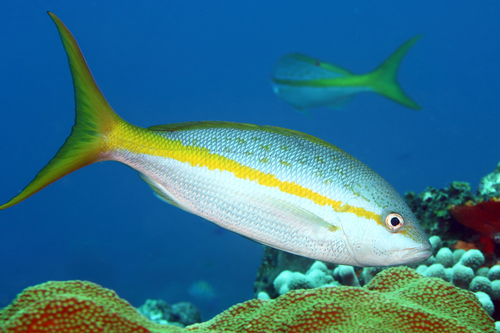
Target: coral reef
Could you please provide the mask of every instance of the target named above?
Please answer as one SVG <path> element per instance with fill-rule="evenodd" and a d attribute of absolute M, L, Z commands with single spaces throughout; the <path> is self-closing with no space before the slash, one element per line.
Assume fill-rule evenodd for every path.
<path fill-rule="evenodd" d="M 476 248 L 481 250 L 488 255 L 491 262 L 496 262 L 495 243 L 500 243 L 500 162 L 493 172 L 483 177 L 475 194 L 471 190 L 469 183 L 454 182 L 447 188 L 439 190 L 429 187 L 423 192 L 417 196 L 414 192 L 405 193 L 405 199 L 425 230 L 430 235 L 440 235 L 445 246 L 459 248 L 469 249 Z"/>
<path fill-rule="evenodd" d="M 456 286 L 474 292 L 485 306 L 485 310 L 496 320 L 500 320 L 500 313 L 494 313 L 495 307 L 500 308 L 500 265 L 496 265 L 490 266 L 482 252 L 476 249 L 471 249 L 467 251 L 463 249 L 456 249 L 453 251 L 445 247 L 438 250 L 435 256 L 431 257 L 416 268 L 417 272 L 428 277 L 437 277 L 449 282 Z M 361 271 L 360 278 L 364 275 Z"/>
<path fill-rule="evenodd" d="M 489 200 L 491 198 L 500 198 L 500 164 L 499 162 L 494 171 L 481 179 L 479 186 L 477 191 L 479 196 L 485 200 Z"/>
<path fill-rule="evenodd" d="M 162 300 L 154 300 L 148 299 L 145 303 L 137 309 L 140 313 L 154 322 L 161 324 L 167 324 L 178 325 L 182 327 L 201 322 L 202 320 L 202 316 L 196 307 L 190 303 L 186 302 L 181 302 L 171 305 Z"/>
<path fill-rule="evenodd" d="M 306 332 L 328 331 L 347 332 L 495 332 L 495 325 L 492 319 L 486 314 L 477 298 L 472 293 L 454 287 L 443 280 L 423 277 L 408 267 L 393 267 L 379 274 L 364 288 L 344 286 L 306 290 L 294 290 L 271 301 L 253 300 L 234 306 L 220 315 L 205 323 L 189 326 L 189 330 L 205 329 L 243 332 L 265 332 L 269 331 Z"/>
<path fill-rule="evenodd" d="M 342 285 L 349 286 L 360 286 L 360 283 L 356 274 L 353 266 L 341 265 L 340 265 L 334 270 L 333 274 L 334 278 L 336 278 Z"/>
<path fill-rule="evenodd" d="M 440 249 L 437 253 L 435 257 L 435 262 L 436 264 L 440 264 L 445 267 L 451 267 L 457 261 L 455 257 L 454 259 L 453 253 L 449 248 L 445 247 Z"/>
<path fill-rule="evenodd" d="M 277 276 L 282 272 L 286 270 L 305 274 L 315 262 L 315 260 L 296 255 L 269 247 L 264 245 L 264 252 L 261 265 L 258 270 L 254 286 L 255 297 L 259 297 L 258 295 L 262 292 L 266 294 L 271 298 L 276 298 L 279 294 L 275 289 L 273 284 Z"/>
<path fill-rule="evenodd" d="M 484 256 L 482 252 L 476 249 L 471 249 L 463 254 L 460 259 L 460 263 L 465 266 L 469 267 L 475 271 L 477 271 L 480 267 L 484 265 L 485 261 L 485 260 Z"/>
<path fill-rule="evenodd" d="M 170 333 L 183 332 L 183 328 L 169 325 L 162 325 L 155 323 L 138 313 L 136 309 L 127 302 L 121 299 L 112 291 L 90 282 L 80 281 L 68 281 L 64 282 L 49 282 L 25 289 L 10 305 L 0 311 L 0 332 L 4 333 L 17 332 L 47 332 L 68 333 L 91 332 L 124 333 L 135 332 Z"/>
<path fill-rule="evenodd" d="M 273 283 L 275 289 L 278 294 L 281 295 L 291 290 L 302 289 L 310 289 L 322 286 L 334 286 L 341 285 L 337 282 L 334 283 L 334 279 L 327 267 L 323 262 L 316 261 L 305 274 L 298 272 L 293 272 L 286 270 L 280 273 Z"/>
<path fill-rule="evenodd" d="M 445 235 L 450 234 L 450 239 L 459 239 L 465 230 L 459 226 L 454 225 L 454 221 L 449 211 L 450 206 L 462 204 L 468 201 L 477 199 L 472 192 L 469 184 L 462 182 L 454 182 L 447 188 L 439 190 L 432 187 L 427 187 L 423 192 L 418 195 L 414 192 L 409 192 L 405 193 L 404 198 L 410 208 L 416 216 L 427 235 Z M 444 246 L 449 246 L 447 242 Z M 449 239 L 443 239 L 446 241 Z"/>
<path fill-rule="evenodd" d="M 452 252 L 447 248 L 441 248 L 436 255 L 435 263 L 432 263 L 432 259 L 426 265 L 422 264 L 417 268 L 417 272 L 428 277 L 438 277 L 450 282 L 454 285 L 463 289 L 467 289 L 475 294 L 483 305 L 488 314 L 497 320 L 500 319 L 500 314 L 495 314 L 495 303 L 500 302 L 500 266 L 485 267 L 485 258 L 482 252 L 476 249 L 472 249 L 468 251 L 462 249 L 458 249 Z M 500 303 L 496 305 L 500 306 Z"/>
<path fill-rule="evenodd" d="M 474 277 L 474 271 L 469 267 L 467 267 L 459 263 L 457 263 L 452 269 L 451 279 L 451 283 L 458 287 L 459 287 L 463 289 L 468 289 L 470 283 Z"/>
<path fill-rule="evenodd" d="M 412 265 L 418 273 L 426 277 L 435 277 L 451 283 L 455 286 L 475 293 L 477 297 L 481 296 L 481 304 L 485 305 L 485 310 L 495 319 L 500 320 L 500 313 L 494 313 L 495 305 L 500 309 L 500 265 L 495 265 L 490 268 L 485 266 L 486 262 L 483 253 L 475 248 L 470 250 L 458 249 L 452 250 L 446 247 L 441 247 L 443 243 L 439 236 L 431 236 L 431 240 L 433 256 L 423 262 Z M 269 281 L 274 290 L 269 294 L 261 290 L 258 295 L 258 299 L 272 299 L 290 290 L 323 286 L 331 286 L 340 284 L 346 286 L 366 286 L 380 272 L 389 269 L 385 267 L 368 267 L 364 268 L 340 265 L 327 266 L 320 262 L 316 262 L 307 269 L 306 274 L 284 270 L 274 279 L 274 287 L 273 281 Z M 278 272 L 276 267 L 272 273 Z M 258 285 L 263 286 L 262 282 Z"/>
<path fill-rule="evenodd" d="M 123 333 L 169 333 L 193 331 L 202 332 L 310 332 L 327 331 L 351 332 L 355 331 L 378 332 L 495 332 L 495 323 L 482 308 L 488 308 L 489 297 L 483 292 L 479 291 L 476 296 L 439 279 L 425 277 L 406 267 L 393 267 L 379 274 L 365 287 L 350 287 L 344 286 L 297 290 L 291 291 L 273 300 L 254 299 L 234 306 L 207 322 L 186 327 L 156 324 L 142 315 L 112 291 L 92 283 L 79 281 L 51 282 L 28 288 L 21 293 L 13 303 L 0 311 L 0 329 L 1 333 L 22 332 L 50 332 L 67 333 L 90 332 Z M 316 264 L 312 271 L 326 271 L 324 264 Z M 342 274 L 350 276 L 353 270 L 347 268 Z M 166 306 L 157 302 L 150 307 Z"/>

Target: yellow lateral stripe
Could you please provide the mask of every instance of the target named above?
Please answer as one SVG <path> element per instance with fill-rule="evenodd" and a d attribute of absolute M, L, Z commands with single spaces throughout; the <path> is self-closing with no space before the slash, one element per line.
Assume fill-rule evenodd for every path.
<path fill-rule="evenodd" d="M 139 128 L 126 128 L 124 133 L 118 134 L 115 138 L 118 142 L 109 143 L 114 147 L 125 149 L 131 153 L 169 158 L 198 167 L 205 167 L 211 170 L 218 170 L 230 172 L 240 179 L 247 179 L 251 181 L 255 181 L 261 185 L 272 188 L 277 188 L 282 192 L 308 199 L 319 205 L 324 206 L 329 205 L 336 211 L 340 211 L 343 213 L 352 213 L 359 217 L 370 219 L 383 226 L 383 224 L 380 216 L 363 208 L 349 206 L 341 201 L 336 201 L 293 182 L 279 180 L 275 175 L 263 172 L 241 164 L 229 158 L 211 152 L 208 148 L 183 145 L 180 140 L 171 140 L 160 136 L 149 131 L 141 133 L 130 133 L 130 130 L 134 131 Z M 138 141 L 131 138 L 140 138 Z"/>

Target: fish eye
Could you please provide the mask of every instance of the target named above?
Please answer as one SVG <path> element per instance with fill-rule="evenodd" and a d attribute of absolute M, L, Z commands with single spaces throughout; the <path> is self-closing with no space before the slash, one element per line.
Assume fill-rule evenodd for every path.
<path fill-rule="evenodd" d="M 396 213 L 392 213 L 388 214 L 385 219 L 386 226 L 392 231 L 397 231 L 402 228 L 404 224 L 404 220 L 402 216 L 400 214 Z"/>

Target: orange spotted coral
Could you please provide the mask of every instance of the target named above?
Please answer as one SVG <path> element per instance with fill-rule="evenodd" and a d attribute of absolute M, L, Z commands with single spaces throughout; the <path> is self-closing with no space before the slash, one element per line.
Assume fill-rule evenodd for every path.
<path fill-rule="evenodd" d="M 365 288 L 349 287 L 344 286 L 291 291 L 274 300 L 267 301 L 253 300 L 234 306 L 206 323 L 191 325 L 188 330 L 202 329 L 243 332 L 342 332 L 465 332 L 495 332 L 493 319 L 486 314 L 475 296 L 470 292 L 457 288 L 441 279 L 424 277 L 406 267 L 395 267 L 379 273 Z"/>
<path fill-rule="evenodd" d="M 127 302 L 121 299 L 112 291 L 90 282 L 73 281 L 65 282 L 49 282 L 25 289 L 12 304 L 0 311 L 0 332 L 4 333 L 19 332 L 40 333 L 44 332 L 71 333 L 95 333 L 100 332 L 113 333 L 152 332 L 157 333 L 184 332 L 185 330 L 179 327 L 156 324 L 141 315 Z"/>
<path fill-rule="evenodd" d="M 92 283 L 79 281 L 51 282 L 28 288 L 9 306 L 0 311 L 0 333 L 22 332 L 37 333 L 49 332 L 66 333 L 95 333 L 99 332 L 114 333 L 162 333 L 194 331 L 201 332 L 387 332 L 395 333 L 436 332 L 495 332 L 493 319 L 486 314 L 475 296 L 470 292 L 457 288 L 441 279 L 424 277 L 406 267 L 394 267 L 380 273 L 364 288 L 343 286 L 291 291 L 274 300 L 264 301 L 255 299 L 234 306 L 206 323 L 192 325 L 186 328 L 156 324 L 141 315 L 127 302 L 119 298 L 114 292 Z"/>

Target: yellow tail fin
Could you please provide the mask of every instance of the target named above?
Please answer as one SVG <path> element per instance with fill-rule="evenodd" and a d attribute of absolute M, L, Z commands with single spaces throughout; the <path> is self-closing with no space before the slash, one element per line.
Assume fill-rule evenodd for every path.
<path fill-rule="evenodd" d="M 105 137 L 118 124 L 124 121 L 115 113 L 102 94 L 94 80 L 78 45 L 71 33 L 58 17 L 49 11 L 48 13 L 56 25 L 67 54 L 74 85 L 76 112 L 75 124 L 70 135 L 64 144 L 53 158 L 19 194 L 6 203 L 0 206 L 0 210 L 8 208 L 24 200 L 64 176 L 78 169 L 98 161 L 105 160 L 107 150 Z"/>
<path fill-rule="evenodd" d="M 402 45 L 377 68 L 372 72 L 368 74 L 368 85 L 374 89 L 374 91 L 403 105 L 416 110 L 420 110 L 421 106 L 411 99 L 402 89 L 397 80 L 397 75 L 402 59 L 413 45 L 422 37 L 422 35 L 418 35 L 409 40 Z"/>

